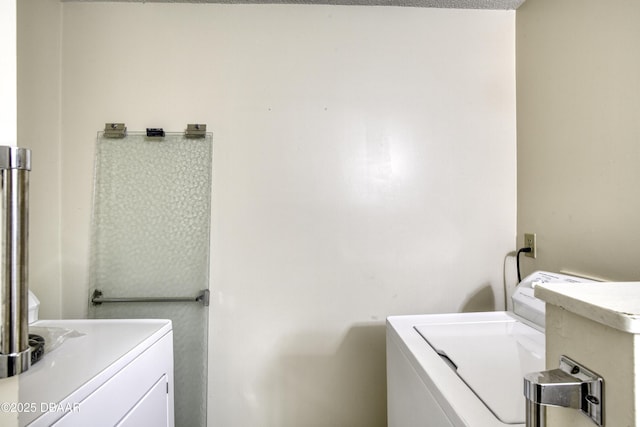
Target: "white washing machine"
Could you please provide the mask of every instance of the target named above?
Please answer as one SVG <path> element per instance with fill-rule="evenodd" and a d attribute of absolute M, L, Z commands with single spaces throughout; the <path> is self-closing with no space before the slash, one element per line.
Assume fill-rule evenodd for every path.
<path fill-rule="evenodd" d="M 40 360 L 19 376 L 19 402 L 16 406 L 19 425 L 32 427 L 51 426 L 84 427 L 89 426 L 174 427 L 173 335 L 171 321 L 158 319 L 132 320 L 102 320 L 41 320 L 30 323 L 30 332 L 41 334 L 56 347 L 51 350 L 46 349 Z"/>
<path fill-rule="evenodd" d="M 388 427 L 490 427 L 525 426 L 525 401 L 523 393 L 523 374 L 545 370 L 544 302 L 533 297 L 533 287 L 540 282 L 586 282 L 591 280 L 565 275 L 539 271 L 525 278 L 517 287 L 512 297 L 514 311 L 498 312 L 395 316 L 387 318 L 387 369 Z"/>

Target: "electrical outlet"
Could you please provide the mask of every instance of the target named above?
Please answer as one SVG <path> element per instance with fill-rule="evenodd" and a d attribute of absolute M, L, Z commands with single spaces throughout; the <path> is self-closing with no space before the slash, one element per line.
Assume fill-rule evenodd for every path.
<path fill-rule="evenodd" d="M 535 259 L 537 255 L 536 238 L 536 234 L 534 233 L 525 233 L 524 236 L 524 247 L 529 247 L 531 248 L 531 252 L 525 253 L 525 256 L 530 257 Z"/>

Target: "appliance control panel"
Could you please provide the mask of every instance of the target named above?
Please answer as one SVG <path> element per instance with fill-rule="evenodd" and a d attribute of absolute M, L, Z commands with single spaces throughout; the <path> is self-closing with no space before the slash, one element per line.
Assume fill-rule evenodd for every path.
<path fill-rule="evenodd" d="M 543 328 L 545 324 L 545 303 L 534 296 L 534 290 L 536 285 L 544 283 L 577 283 L 594 282 L 594 280 L 558 273 L 543 271 L 537 271 L 524 278 L 516 288 L 512 296 L 513 308 L 514 313 L 526 319 Z"/>

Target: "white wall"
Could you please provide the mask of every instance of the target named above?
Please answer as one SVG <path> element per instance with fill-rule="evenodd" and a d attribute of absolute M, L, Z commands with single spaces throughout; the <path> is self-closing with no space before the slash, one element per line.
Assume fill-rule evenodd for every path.
<path fill-rule="evenodd" d="M 525 269 L 568 270 L 619 281 L 640 279 L 640 232 L 638 186 L 640 182 L 640 55 L 636 41 L 640 39 L 640 27 L 637 23 L 640 12 L 640 3 L 622 0 L 603 2 L 595 0 L 538 0 L 526 2 L 517 12 L 518 168 L 518 235 L 520 243 L 524 232 L 537 232 L 538 260 L 525 260 Z"/>
<path fill-rule="evenodd" d="M 0 7 L 0 46 L 0 127 L 3 131 L 0 134 L 0 145 L 6 145 L 15 146 L 17 135 L 17 109 L 16 104 L 17 100 L 16 77 L 16 0 L 0 0 Z"/>
<path fill-rule="evenodd" d="M 62 3 L 60 203 L 61 308 L 55 298 L 42 304 L 63 317 L 85 316 L 94 137 L 107 121 L 125 121 L 131 130 L 155 126 L 181 131 L 190 121 L 207 123 L 214 137 L 209 403 L 209 425 L 320 426 L 385 426 L 384 318 L 389 314 L 439 312 L 501 307 L 504 257 L 513 249 L 515 226 L 515 137 L 514 12 L 335 6 L 76 3 Z"/>
<path fill-rule="evenodd" d="M 60 104 L 62 5 L 58 0 L 40 0 L 36 1 L 22 1 L 18 3 L 18 138 L 21 146 L 32 149 L 32 169 L 30 173 L 29 288 L 43 301 L 39 313 L 42 318 L 61 318 L 60 216 L 60 143 L 61 121 Z"/>

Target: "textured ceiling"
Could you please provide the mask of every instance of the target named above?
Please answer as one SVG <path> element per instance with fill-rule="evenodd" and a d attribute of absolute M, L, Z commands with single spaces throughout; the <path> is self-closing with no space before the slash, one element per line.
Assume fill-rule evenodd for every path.
<path fill-rule="evenodd" d="M 526 0 L 266 0 L 268 1 L 260 0 L 111 0 L 114 1 L 129 2 L 152 3 L 199 3 L 248 4 L 309 4 L 332 5 L 353 5 L 376 6 L 430 7 L 435 8 L 485 9 L 500 10 L 513 10 L 518 8 Z M 66 1 L 101 1 L 99 0 L 63 0 Z"/>

